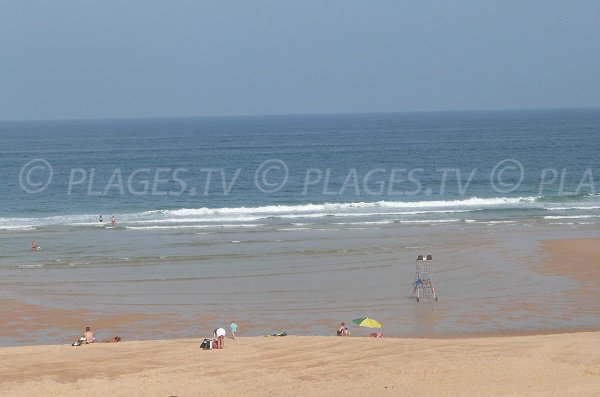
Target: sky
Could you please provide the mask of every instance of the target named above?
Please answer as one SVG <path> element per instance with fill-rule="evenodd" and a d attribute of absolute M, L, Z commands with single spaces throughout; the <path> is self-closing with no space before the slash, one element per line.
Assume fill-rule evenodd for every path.
<path fill-rule="evenodd" d="M 242 1 L 76 0 L 0 0 L 0 120 L 21 120 L 332 113 L 478 110 L 490 109 L 600 107 L 600 1 L 483 1 L 479 0 L 429 1 L 321 1 L 249 0 Z"/>

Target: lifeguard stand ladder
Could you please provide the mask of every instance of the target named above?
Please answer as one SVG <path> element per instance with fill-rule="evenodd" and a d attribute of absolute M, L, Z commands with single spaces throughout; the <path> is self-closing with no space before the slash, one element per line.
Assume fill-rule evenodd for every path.
<path fill-rule="evenodd" d="M 416 262 L 416 269 L 415 280 L 413 284 L 413 294 L 418 302 L 424 297 L 438 301 L 438 300 L 433 283 L 431 274 L 429 270 L 429 265 L 433 260 L 432 255 L 418 255 Z"/>

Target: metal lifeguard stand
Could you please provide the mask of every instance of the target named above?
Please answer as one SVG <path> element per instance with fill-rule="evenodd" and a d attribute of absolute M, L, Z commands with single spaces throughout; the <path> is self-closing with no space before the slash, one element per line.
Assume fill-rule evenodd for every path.
<path fill-rule="evenodd" d="M 429 270 L 429 265 L 433 260 L 432 255 L 418 255 L 416 262 L 416 267 L 415 280 L 413 284 L 413 293 L 418 303 L 423 297 L 437 301 L 438 300 L 433 283 L 430 271 Z"/>

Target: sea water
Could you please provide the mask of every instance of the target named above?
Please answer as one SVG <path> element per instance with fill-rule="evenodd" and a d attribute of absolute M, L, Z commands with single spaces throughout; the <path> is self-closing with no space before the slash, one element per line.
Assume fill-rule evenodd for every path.
<path fill-rule="evenodd" d="M 459 302 L 514 296 L 524 292 L 512 276 L 526 284 L 532 275 L 498 253 L 507 244 L 524 255 L 532 236 L 594 235 L 600 222 L 600 170 L 596 156 L 600 145 L 600 110 L 563 110 L 235 117 L 169 119 L 41 121 L 0 122 L 0 272 L 3 297 L 56 307 L 93 305 L 100 311 L 129 311 L 167 313 L 189 318 L 209 312 L 226 319 L 262 316 L 266 321 L 290 324 L 301 333 L 327 333 L 326 322 L 374 312 L 387 320 L 389 332 L 401 335 L 423 332 L 424 322 L 406 317 L 414 305 L 409 293 L 416 252 L 442 254 L 437 282 L 455 299 L 426 326 L 429 333 L 508 330 L 562 327 L 561 321 L 539 320 L 459 321 L 475 309 Z M 535 281 L 527 296 L 548 297 L 562 285 L 555 280 Z M 489 240 L 500 242 L 493 259 L 481 260 L 484 249 L 461 250 L 456 247 L 480 246 Z M 491 292 L 485 281 L 496 270 L 508 276 L 500 291 Z M 462 280 L 476 274 L 479 278 L 460 294 Z M 564 322 L 587 327 L 595 320 L 581 318 Z M 31 253 L 32 240 L 38 241 L 43 250 Z"/>

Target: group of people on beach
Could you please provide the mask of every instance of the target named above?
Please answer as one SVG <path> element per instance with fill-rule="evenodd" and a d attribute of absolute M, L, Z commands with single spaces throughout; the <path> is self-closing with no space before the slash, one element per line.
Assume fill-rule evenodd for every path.
<path fill-rule="evenodd" d="M 218 349 L 222 349 L 224 346 L 224 341 L 226 334 L 226 330 L 221 327 L 213 329 L 213 348 Z M 230 325 L 230 330 L 232 335 L 232 339 L 235 339 L 235 335 L 237 331 L 237 325 L 233 320 Z"/>
<path fill-rule="evenodd" d="M 224 342 L 226 335 L 226 330 L 222 327 L 218 327 L 213 330 L 213 347 L 217 349 L 222 349 L 224 346 Z M 81 344 L 88 344 L 97 342 L 92 331 L 90 326 L 86 326 L 85 331 L 81 338 L 76 342 L 72 344 L 77 347 Z M 350 332 L 344 322 L 342 322 L 337 330 L 337 336 L 349 336 Z M 230 322 L 230 331 L 233 339 L 235 340 L 238 325 L 233 321 Z M 102 343 L 115 343 L 121 341 L 121 337 L 116 336 L 109 340 L 102 341 Z"/>
<path fill-rule="evenodd" d="M 224 348 L 224 342 L 227 331 L 222 327 L 218 327 L 213 330 L 212 348 L 216 349 L 220 349 Z M 90 326 L 86 326 L 83 335 L 75 342 L 71 345 L 76 346 L 84 344 L 98 343 Z M 350 334 L 349 330 L 346 326 L 342 321 L 337 331 L 337 336 L 349 336 Z M 233 339 L 235 340 L 238 325 L 232 320 L 229 327 Z M 121 341 L 121 336 L 115 336 L 110 340 L 100 341 L 103 343 L 116 343 Z"/>
<path fill-rule="evenodd" d="M 98 342 L 95 337 L 92 331 L 90 326 L 86 326 L 83 334 L 77 341 L 72 344 L 72 346 L 79 346 L 83 344 L 89 344 Z M 218 349 L 222 349 L 224 346 L 224 341 L 226 334 L 226 330 L 221 327 L 214 329 L 213 334 L 213 344 L 214 348 Z M 232 335 L 232 339 L 235 339 L 236 334 L 238 326 L 233 320 L 230 325 L 230 330 Z M 111 340 L 106 340 L 100 342 L 102 343 L 117 343 L 121 341 L 121 336 L 114 336 Z"/>
<path fill-rule="evenodd" d="M 86 326 L 85 328 L 85 332 L 83 334 L 77 341 L 72 344 L 72 346 L 79 346 L 83 344 L 87 344 L 96 343 L 98 342 L 95 337 L 93 331 L 92 333 L 91 328 L 90 326 Z M 119 336 L 115 336 L 110 340 L 106 340 L 99 342 L 102 343 L 117 343 L 121 341 L 121 337 Z"/>

